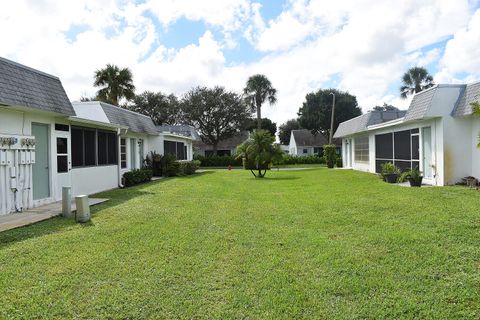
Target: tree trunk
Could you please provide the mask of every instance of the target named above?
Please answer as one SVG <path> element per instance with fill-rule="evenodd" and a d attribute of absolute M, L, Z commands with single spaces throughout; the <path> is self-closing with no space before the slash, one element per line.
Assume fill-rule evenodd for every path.
<path fill-rule="evenodd" d="M 261 122 L 262 122 L 261 115 L 261 105 L 257 104 L 257 128 L 258 130 L 262 129 Z"/>
<path fill-rule="evenodd" d="M 215 143 L 212 145 L 213 149 L 213 155 L 217 155 L 218 143 Z"/>

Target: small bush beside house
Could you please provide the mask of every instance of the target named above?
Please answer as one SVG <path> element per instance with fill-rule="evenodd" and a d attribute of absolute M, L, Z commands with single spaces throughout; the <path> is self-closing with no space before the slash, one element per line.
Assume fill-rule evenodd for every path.
<path fill-rule="evenodd" d="M 151 169 L 134 169 L 134 170 L 124 173 L 123 177 L 125 186 L 128 187 L 139 184 L 141 183 L 150 181 L 153 175 L 153 173 Z"/>
<path fill-rule="evenodd" d="M 334 167 L 336 160 L 336 145 L 332 144 L 328 144 L 323 146 L 325 160 L 328 168 L 334 168 Z"/>

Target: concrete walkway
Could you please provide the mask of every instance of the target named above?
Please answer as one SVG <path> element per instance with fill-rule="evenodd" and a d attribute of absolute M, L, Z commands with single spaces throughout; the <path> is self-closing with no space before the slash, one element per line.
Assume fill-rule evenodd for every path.
<path fill-rule="evenodd" d="M 62 203 L 60 202 L 53 203 L 30 209 L 24 212 L 16 213 L 0 216 L 0 232 L 16 228 L 25 226 L 41 221 L 49 219 L 53 217 L 61 215 L 62 211 Z M 100 198 L 89 198 L 89 205 L 91 206 L 99 204 L 107 201 L 110 199 Z M 76 211 L 76 206 L 75 201 L 72 201 L 72 212 Z"/>

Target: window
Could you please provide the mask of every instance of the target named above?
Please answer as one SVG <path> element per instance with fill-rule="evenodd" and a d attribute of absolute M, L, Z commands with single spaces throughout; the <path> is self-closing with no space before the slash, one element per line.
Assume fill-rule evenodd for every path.
<path fill-rule="evenodd" d="M 127 168 L 127 161 L 126 144 L 126 140 L 125 138 L 121 138 L 120 141 L 120 156 L 121 168 L 123 169 Z"/>
<path fill-rule="evenodd" d="M 135 139 L 131 138 L 133 139 L 130 139 L 130 168 L 132 169 L 136 168 L 136 149 L 135 145 L 136 145 Z"/>
<path fill-rule="evenodd" d="M 375 136 L 376 150 L 376 172 L 380 172 L 382 163 L 391 162 L 401 170 L 404 171 L 410 169 L 419 164 L 419 128 L 414 129 L 399 131 L 392 133 L 384 134 Z"/>
<path fill-rule="evenodd" d="M 323 155 L 323 148 L 321 147 L 314 147 L 314 154 L 321 156 Z"/>
<path fill-rule="evenodd" d="M 99 165 L 116 164 L 117 162 L 117 156 L 116 137 L 115 133 L 108 132 L 98 131 L 97 138 L 98 162 Z"/>
<path fill-rule="evenodd" d="M 367 136 L 363 136 L 354 139 L 354 143 L 355 161 L 358 162 L 368 162 L 369 160 L 369 137 Z"/>
<path fill-rule="evenodd" d="M 308 153 L 308 149 L 304 148 L 303 150 L 303 154 L 307 154 Z"/>
<path fill-rule="evenodd" d="M 99 131 L 94 129 L 88 128 L 72 127 L 71 131 L 72 165 L 74 167 L 91 166 L 113 164 L 117 164 L 117 151 L 116 134 L 112 132 Z"/>
<path fill-rule="evenodd" d="M 179 160 L 185 160 L 187 159 L 186 148 L 183 142 L 167 141 L 166 139 L 164 142 L 164 154 L 170 154 L 175 155 L 176 159 Z M 207 157 L 207 153 L 206 151 L 206 155 Z"/>
<path fill-rule="evenodd" d="M 69 130 L 69 125 L 61 124 L 57 124 L 56 122 L 55 126 L 55 130 L 58 131 L 63 131 L 68 132 Z"/>
<path fill-rule="evenodd" d="M 63 173 L 68 172 L 68 151 L 67 138 L 57 138 L 57 172 L 59 173 Z"/>
<path fill-rule="evenodd" d="M 83 150 L 84 150 L 83 130 L 78 128 L 73 128 L 72 126 L 71 137 L 72 161 L 72 166 L 75 167 L 83 166 L 84 164 L 84 154 Z"/>

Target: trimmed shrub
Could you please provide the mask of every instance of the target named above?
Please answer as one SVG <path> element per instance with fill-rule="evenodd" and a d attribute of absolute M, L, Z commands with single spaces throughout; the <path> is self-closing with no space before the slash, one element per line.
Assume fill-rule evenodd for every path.
<path fill-rule="evenodd" d="M 341 157 L 337 157 L 336 160 L 336 167 L 340 168 L 344 167 L 343 166 L 342 158 Z"/>
<path fill-rule="evenodd" d="M 328 168 L 334 168 L 335 163 L 336 159 L 336 146 L 333 144 L 328 144 L 323 146 L 325 160 Z"/>
<path fill-rule="evenodd" d="M 208 156 L 194 155 L 194 160 L 196 160 L 200 161 L 200 166 L 203 167 L 228 167 L 229 165 L 234 166 L 242 166 L 242 161 L 241 159 L 237 159 L 236 160 L 234 156 L 225 155 L 221 156 L 215 155 Z"/>
<path fill-rule="evenodd" d="M 177 160 L 166 165 L 165 171 L 164 172 L 166 177 L 178 176 L 183 174 L 181 171 L 181 164 Z"/>
<path fill-rule="evenodd" d="M 125 186 L 128 187 L 145 182 L 147 182 L 151 180 L 153 173 L 151 169 L 134 169 L 134 170 L 124 173 L 123 176 Z"/>
<path fill-rule="evenodd" d="M 145 164 L 146 168 L 151 169 L 153 173 L 153 176 L 158 177 L 163 175 L 162 172 L 162 162 L 163 156 L 159 154 L 154 151 L 152 151 L 146 156 L 145 160 Z"/>
<path fill-rule="evenodd" d="M 285 154 L 280 164 L 294 165 L 295 164 L 323 164 L 326 162 L 325 161 L 324 157 L 316 155 L 302 156 L 291 155 Z"/>
<path fill-rule="evenodd" d="M 194 174 L 199 167 L 200 165 L 200 161 L 198 160 L 195 160 L 191 161 L 184 161 L 180 162 L 180 173 L 184 174 L 185 175 L 190 175 Z"/>

